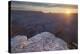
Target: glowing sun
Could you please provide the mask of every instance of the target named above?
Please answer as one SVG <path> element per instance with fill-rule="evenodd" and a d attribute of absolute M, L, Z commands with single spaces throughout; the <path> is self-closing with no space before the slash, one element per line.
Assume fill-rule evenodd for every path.
<path fill-rule="evenodd" d="M 68 9 L 64 12 L 68 15 L 71 15 L 72 11 Z"/>

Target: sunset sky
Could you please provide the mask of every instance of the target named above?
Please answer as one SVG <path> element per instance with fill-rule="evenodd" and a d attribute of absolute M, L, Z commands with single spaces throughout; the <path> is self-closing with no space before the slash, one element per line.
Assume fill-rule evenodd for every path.
<path fill-rule="evenodd" d="M 12 2 L 11 5 L 11 10 L 22 10 L 29 11 L 27 10 L 32 11 L 40 11 L 46 13 L 77 13 L 77 9 L 78 11 L 77 7 L 78 9 L 77 5 L 71 5 L 65 4 L 61 4 L 47 3 L 39 3 L 25 2 Z"/>

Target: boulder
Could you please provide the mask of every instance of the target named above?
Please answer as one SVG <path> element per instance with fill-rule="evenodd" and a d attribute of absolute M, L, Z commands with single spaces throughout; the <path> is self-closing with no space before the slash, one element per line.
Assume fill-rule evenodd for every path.
<path fill-rule="evenodd" d="M 69 48 L 67 47 L 67 43 L 63 40 L 55 36 L 55 35 L 49 32 L 43 32 L 32 37 L 32 38 L 28 39 L 28 40 L 26 39 L 27 37 L 25 36 L 25 39 L 24 36 L 18 36 L 18 38 L 16 38 L 17 36 L 14 38 L 13 39 L 20 39 L 20 40 L 15 40 L 16 43 L 12 45 L 16 45 L 16 47 L 12 47 L 15 49 L 14 51 L 12 50 L 12 52 L 40 52 L 40 51 L 55 51 L 55 50 L 67 50 Z M 19 45 L 20 45 L 19 48 L 16 48 Z M 23 42 L 20 41 L 23 40 Z M 20 43 L 17 43 L 17 42 L 20 42 Z M 13 40 L 11 42 L 13 42 Z M 26 43 L 24 44 L 24 42 Z M 23 37 L 23 38 L 22 38 Z M 24 39 L 24 40 L 23 39 Z M 22 46 L 22 47 L 21 47 Z"/>
<path fill-rule="evenodd" d="M 27 37 L 23 35 L 18 35 L 12 38 L 11 39 L 11 52 L 15 52 L 20 51 L 19 48 L 20 50 L 21 48 L 21 52 L 23 48 L 27 46 Z"/>

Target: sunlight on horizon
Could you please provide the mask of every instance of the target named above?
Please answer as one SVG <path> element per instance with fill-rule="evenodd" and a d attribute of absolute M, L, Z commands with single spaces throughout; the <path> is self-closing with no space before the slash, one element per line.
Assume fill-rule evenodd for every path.
<path fill-rule="evenodd" d="M 23 11 L 39 11 L 44 13 L 64 13 L 68 15 L 72 13 L 77 13 L 78 10 L 77 8 L 77 5 L 75 6 L 75 5 L 71 6 L 70 5 L 58 5 L 58 4 L 53 4 L 53 6 L 51 4 L 42 5 L 42 6 L 38 5 L 35 2 L 34 4 L 27 4 L 27 3 L 26 4 L 23 4 L 23 3 L 21 4 L 16 3 L 11 5 L 11 10 L 23 10 Z M 35 4 L 35 5 L 34 5 Z M 48 5 L 48 6 L 47 6 Z M 50 6 L 51 5 L 51 6 Z"/>

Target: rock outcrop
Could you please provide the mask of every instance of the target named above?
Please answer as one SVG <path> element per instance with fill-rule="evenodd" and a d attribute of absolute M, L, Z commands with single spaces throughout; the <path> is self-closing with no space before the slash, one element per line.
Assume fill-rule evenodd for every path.
<path fill-rule="evenodd" d="M 11 39 L 11 52 L 15 53 L 26 52 L 36 52 L 45 51 L 49 51 L 62 50 L 67 50 L 68 49 L 67 44 L 65 41 L 59 38 L 55 37 L 55 35 L 48 32 L 45 32 L 38 34 L 29 39 L 28 40 L 26 36 L 21 36 L 19 35 Z"/>

